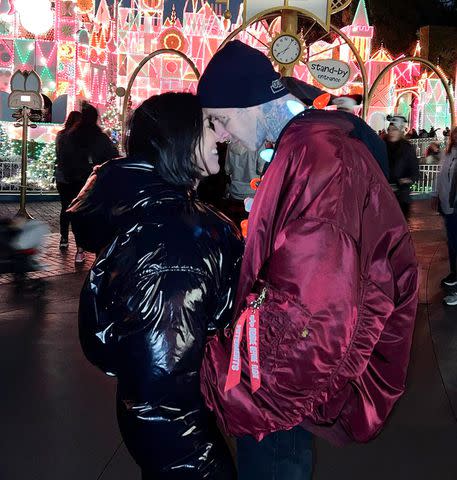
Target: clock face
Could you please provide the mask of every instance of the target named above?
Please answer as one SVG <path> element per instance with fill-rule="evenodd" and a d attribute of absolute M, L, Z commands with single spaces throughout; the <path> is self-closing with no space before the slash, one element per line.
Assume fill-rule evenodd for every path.
<path fill-rule="evenodd" d="M 278 37 L 273 41 L 271 49 L 271 54 L 274 60 L 278 63 L 287 65 L 295 62 L 301 57 L 302 51 L 302 47 L 298 39 L 291 35 L 286 34 Z"/>

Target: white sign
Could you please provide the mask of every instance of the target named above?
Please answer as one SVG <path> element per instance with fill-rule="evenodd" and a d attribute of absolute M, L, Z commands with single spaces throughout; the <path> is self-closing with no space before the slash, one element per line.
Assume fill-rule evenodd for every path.
<path fill-rule="evenodd" d="M 332 89 L 338 89 L 345 85 L 348 81 L 350 76 L 350 68 L 348 64 L 338 60 L 326 59 L 328 60 L 321 60 L 311 61 L 307 63 L 308 68 L 312 76 L 320 83 L 327 88 Z"/>
<path fill-rule="evenodd" d="M 251 19 L 260 13 L 266 10 L 279 10 L 284 7 L 293 8 L 309 14 L 314 18 L 325 28 L 329 31 L 332 0 L 244 0 L 244 22 L 246 23 Z"/>

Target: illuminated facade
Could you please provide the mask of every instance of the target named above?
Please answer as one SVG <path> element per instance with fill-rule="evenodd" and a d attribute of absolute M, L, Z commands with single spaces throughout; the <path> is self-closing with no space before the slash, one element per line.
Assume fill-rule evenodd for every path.
<path fill-rule="evenodd" d="M 15 69 L 35 69 L 42 80 L 43 92 L 52 103 L 52 122 L 62 123 L 67 113 L 77 105 L 79 100 L 87 99 L 103 110 L 106 106 L 109 84 L 126 87 L 130 77 L 140 61 L 150 53 L 163 48 L 176 49 L 186 54 L 202 72 L 225 37 L 241 23 L 241 12 L 231 21 L 224 18 L 222 5 L 211 6 L 204 0 L 188 0 L 182 13 L 174 10 L 165 18 L 163 0 L 133 0 L 109 4 L 104 0 L 85 0 L 0 0 L 0 120 L 11 121 L 11 113 L 7 106 L 10 78 Z M 385 118 L 389 113 L 402 112 L 410 118 L 411 125 L 417 128 L 442 127 L 450 124 L 444 88 L 433 74 L 428 73 L 417 63 L 410 62 L 396 66 L 384 79 L 374 97 L 368 113 L 368 120 L 375 129 L 385 128 Z M 168 90 L 194 90 L 196 85 L 195 76 L 188 63 L 175 55 L 159 55 L 145 65 L 134 83 L 131 96 L 133 106 L 151 95 Z M 370 85 L 380 73 L 395 58 L 383 47 L 373 52 L 372 47 L 375 30 L 369 23 L 365 0 L 360 0 L 352 25 L 342 28 L 355 45 L 365 63 Z M 349 47 L 339 37 L 331 44 L 322 40 L 309 46 L 309 58 L 337 58 L 351 65 L 351 81 L 339 93 L 361 93 L 362 86 L 359 68 Z M 239 35 L 240 39 L 266 53 L 271 36 L 281 28 L 278 20 L 269 26 L 260 22 Z M 316 85 L 305 64 L 295 68 L 295 77 Z M 40 128 L 32 134 L 36 137 L 52 135 L 55 128 L 49 127 L 46 131 Z M 51 26 L 45 33 L 39 31 L 49 21 Z M 421 53 L 417 45 L 415 54 Z"/>

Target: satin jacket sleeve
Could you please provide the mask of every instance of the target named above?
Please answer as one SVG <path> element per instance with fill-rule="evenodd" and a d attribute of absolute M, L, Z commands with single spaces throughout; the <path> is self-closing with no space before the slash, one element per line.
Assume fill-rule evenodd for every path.
<path fill-rule="evenodd" d="M 328 405 L 327 414 L 333 409 L 341 409 L 335 424 L 324 429 L 324 436 L 328 436 L 338 444 L 343 444 L 350 441 L 367 442 L 377 435 L 386 421 L 394 406 L 406 389 L 406 381 L 417 306 L 418 272 L 414 249 L 410 235 L 406 230 L 402 233 L 395 225 L 395 219 L 389 221 L 385 216 L 377 227 L 371 220 L 380 217 L 382 207 L 388 203 L 388 197 L 374 185 L 369 193 L 369 199 L 364 214 L 362 235 L 379 235 L 378 240 L 372 243 L 367 251 L 361 251 L 361 258 L 367 260 L 361 282 L 361 304 L 359 308 L 359 323 L 353 339 L 351 360 L 346 365 L 356 364 L 357 368 L 352 371 L 346 367 L 345 372 L 349 381 L 345 388 L 339 391 Z"/>
<path fill-rule="evenodd" d="M 369 150 L 359 141 L 348 138 L 346 124 L 329 125 L 331 118 L 320 112 L 306 116 L 288 128 L 256 196 L 251 216 L 239 290 L 238 311 L 255 281 L 259 277 L 278 290 L 298 299 L 310 314 L 309 355 L 302 359 L 302 385 L 324 385 L 309 395 L 315 406 L 302 425 L 311 431 L 338 444 L 354 441 L 364 442 L 374 437 L 385 422 L 395 403 L 404 391 L 417 305 L 418 277 L 417 262 L 410 234 L 395 197 Z"/>

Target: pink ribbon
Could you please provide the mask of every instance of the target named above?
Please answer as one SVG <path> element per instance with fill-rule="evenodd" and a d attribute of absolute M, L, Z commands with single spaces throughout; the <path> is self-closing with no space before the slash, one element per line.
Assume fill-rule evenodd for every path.
<path fill-rule="evenodd" d="M 260 388 L 261 384 L 260 362 L 259 355 L 259 323 L 260 319 L 259 310 L 255 308 L 248 308 L 242 313 L 235 326 L 233 335 L 230 362 L 224 391 L 227 392 L 239 384 L 241 379 L 242 358 L 241 357 L 241 343 L 243 336 L 243 330 L 246 326 L 246 337 L 248 352 L 249 368 L 251 388 L 251 392 L 254 393 Z"/>

